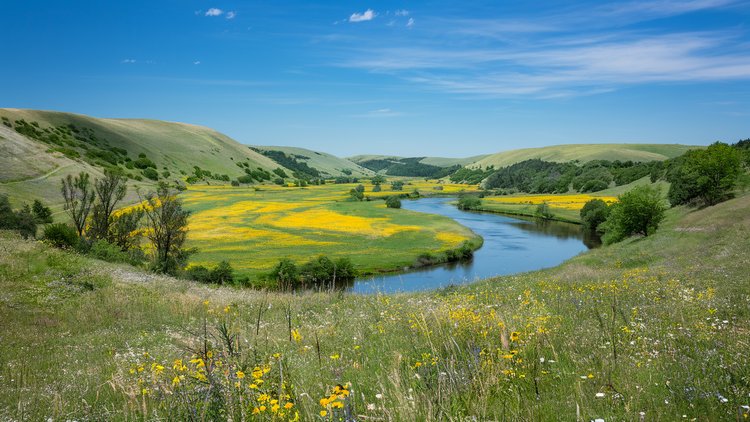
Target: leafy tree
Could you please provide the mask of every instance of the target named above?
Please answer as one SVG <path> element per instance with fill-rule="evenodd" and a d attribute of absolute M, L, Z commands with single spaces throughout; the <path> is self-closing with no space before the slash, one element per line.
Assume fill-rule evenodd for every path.
<path fill-rule="evenodd" d="M 580 211 L 580 215 L 584 228 L 592 232 L 597 231 L 598 227 L 606 220 L 610 212 L 610 208 L 605 201 L 598 199 L 592 199 L 586 203 Z"/>
<path fill-rule="evenodd" d="M 126 178 L 119 174 L 111 170 L 105 170 L 104 178 L 95 180 L 94 185 L 97 201 L 92 209 L 92 214 L 89 232 L 92 238 L 106 240 L 111 243 L 115 242 L 110 233 L 110 228 L 113 222 L 112 215 L 117 205 L 125 196 L 127 191 Z"/>
<path fill-rule="evenodd" d="M 654 233 L 663 219 L 666 208 L 659 190 L 648 185 L 643 185 L 634 188 L 618 197 L 618 201 L 610 207 L 611 211 L 605 222 L 599 226 L 605 231 L 603 239 L 605 245 L 618 242 L 632 235 L 640 235 L 647 236 Z"/>
<path fill-rule="evenodd" d="M 174 275 L 184 264 L 191 251 L 183 248 L 187 237 L 187 225 L 190 212 L 183 209 L 182 202 L 171 190 L 168 184 L 160 182 L 156 191 L 148 194 L 145 199 L 144 213 L 147 223 L 147 237 L 152 245 L 154 253 L 154 270 Z"/>
<path fill-rule="evenodd" d="M 15 213 L 15 221 L 16 229 L 24 239 L 35 238 L 37 230 L 37 220 L 27 203 L 23 208 Z"/>
<path fill-rule="evenodd" d="M 353 199 L 357 201 L 362 201 L 364 198 L 364 193 L 356 189 L 351 189 L 349 193 L 352 198 Z"/>
<path fill-rule="evenodd" d="M 374 185 L 379 185 L 383 183 L 386 183 L 387 180 L 386 179 L 383 175 L 376 175 L 371 179 L 371 183 Z"/>
<path fill-rule="evenodd" d="M 711 206 L 730 198 L 734 188 L 742 171 L 741 160 L 741 153 L 736 149 L 724 143 L 716 142 L 704 150 L 691 150 L 684 154 L 677 167 L 670 175 L 669 180 L 671 184 L 668 195 L 670 202 L 673 206 L 698 202 L 706 206 Z"/>
<path fill-rule="evenodd" d="M 398 196 L 389 196 L 385 201 L 386 207 L 389 208 L 394 208 L 396 209 L 401 208 L 401 201 Z"/>
<path fill-rule="evenodd" d="M 547 220 L 551 220 L 554 216 L 547 202 L 543 202 L 539 204 L 538 205 L 535 211 L 535 217 Z"/>
<path fill-rule="evenodd" d="M 480 207 L 482 203 L 481 199 L 475 196 L 464 196 L 460 198 L 457 205 L 458 209 L 463 210 L 469 210 L 476 209 Z"/>
<path fill-rule="evenodd" d="M 299 271 L 294 262 L 287 258 L 283 258 L 279 262 L 272 270 L 270 274 L 270 277 L 277 282 L 278 287 L 285 289 L 298 287 L 300 283 L 300 276 Z"/>
<path fill-rule="evenodd" d="M 372 190 L 372 192 L 381 192 L 382 189 L 380 184 L 375 184 Z"/>
<path fill-rule="evenodd" d="M 62 181 L 61 193 L 64 199 L 64 209 L 70 216 L 78 233 L 79 237 L 83 235 L 87 219 L 95 199 L 95 193 L 88 173 L 81 172 L 78 176 L 67 175 Z"/>
<path fill-rule="evenodd" d="M 45 224 L 52 223 L 52 213 L 50 208 L 46 206 L 40 201 L 38 199 L 34 201 L 32 207 L 32 211 L 38 224 Z"/>
<path fill-rule="evenodd" d="M 110 241 L 119 247 L 123 251 L 128 251 L 133 250 L 139 246 L 141 238 L 140 232 L 138 230 L 140 227 L 140 223 L 145 211 L 141 208 L 137 208 L 126 212 L 121 213 L 112 218 L 111 224 L 108 232 Z"/>
<path fill-rule="evenodd" d="M 391 190 L 396 191 L 401 191 L 403 190 L 404 182 L 402 181 L 393 181 L 391 184 Z"/>
<path fill-rule="evenodd" d="M 14 230 L 16 227 L 16 215 L 13 210 L 8 199 L 7 195 L 0 194 L 0 229 L 5 229 Z"/>

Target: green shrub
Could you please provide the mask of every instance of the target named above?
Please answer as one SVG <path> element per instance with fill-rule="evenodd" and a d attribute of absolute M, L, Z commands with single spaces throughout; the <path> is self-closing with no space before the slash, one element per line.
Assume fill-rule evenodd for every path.
<path fill-rule="evenodd" d="M 76 246 L 78 242 L 78 235 L 76 229 L 64 223 L 55 223 L 46 226 L 44 229 L 42 239 L 43 240 L 58 248 L 72 248 Z"/>
<path fill-rule="evenodd" d="M 390 208 L 394 208 L 396 209 L 401 208 L 401 200 L 396 196 L 389 196 L 385 201 L 386 207 Z"/>
<path fill-rule="evenodd" d="M 355 277 L 355 271 L 352 262 L 347 258 L 340 258 L 336 262 L 325 256 L 321 256 L 303 265 L 300 270 L 300 277 L 303 284 L 309 287 L 321 287 L 332 286 L 341 283 L 347 283 L 352 281 Z"/>
<path fill-rule="evenodd" d="M 234 278 L 233 273 L 234 271 L 230 264 L 226 261 L 222 261 L 211 270 L 201 265 L 189 267 L 186 271 L 187 278 L 200 282 L 220 285 L 233 283 Z"/>
<path fill-rule="evenodd" d="M 159 176 L 158 172 L 154 169 L 149 167 L 142 170 L 143 175 L 148 178 L 152 180 L 158 180 Z"/>
<path fill-rule="evenodd" d="M 608 218 L 600 226 L 604 231 L 603 242 L 607 244 L 618 242 L 632 235 L 640 235 L 647 236 L 654 233 L 663 219 L 666 208 L 659 190 L 647 185 L 636 187 L 618 197 L 618 202 L 612 205 Z"/>
<path fill-rule="evenodd" d="M 459 199 L 457 207 L 461 210 L 472 210 L 481 207 L 482 202 L 478 197 L 474 196 L 464 196 Z"/>
<path fill-rule="evenodd" d="M 554 216 L 547 202 L 543 202 L 539 204 L 538 205 L 535 211 L 535 217 L 547 220 L 550 220 L 554 218 Z"/>
<path fill-rule="evenodd" d="M 300 273 L 295 263 L 287 258 L 282 258 L 269 274 L 270 278 L 275 281 L 277 286 L 282 289 L 297 288 L 300 284 Z"/>
<path fill-rule="evenodd" d="M 88 255 L 98 259 L 110 262 L 130 262 L 130 258 L 128 254 L 124 252 L 116 245 L 110 243 L 105 240 L 97 240 L 92 243 L 90 248 L 88 251 Z"/>
<path fill-rule="evenodd" d="M 580 215 L 584 228 L 595 233 L 599 227 L 607 218 L 610 212 L 610 208 L 607 203 L 600 199 L 592 199 L 585 204 L 580 211 Z"/>

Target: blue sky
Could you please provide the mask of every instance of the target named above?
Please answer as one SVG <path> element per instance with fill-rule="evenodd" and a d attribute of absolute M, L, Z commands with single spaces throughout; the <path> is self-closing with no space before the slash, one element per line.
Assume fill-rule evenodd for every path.
<path fill-rule="evenodd" d="M 12 0 L 3 2 L 0 29 L 3 41 L 0 56 L 0 106 L 70 111 L 101 117 L 153 118 L 207 125 L 248 144 L 301 146 L 345 156 L 370 152 L 411 156 L 466 156 L 509 149 L 565 143 L 630 142 L 706 144 L 716 140 L 733 142 L 750 136 L 750 1 L 725 0 L 668 0 L 605 2 L 393 1 L 127 1 L 52 1 Z"/>

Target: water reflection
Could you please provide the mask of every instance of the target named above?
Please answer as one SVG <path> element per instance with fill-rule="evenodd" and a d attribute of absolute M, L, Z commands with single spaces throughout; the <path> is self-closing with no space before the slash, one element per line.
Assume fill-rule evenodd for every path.
<path fill-rule="evenodd" d="M 499 214 L 468 212 L 461 211 L 451 204 L 452 198 L 424 198 L 413 201 L 403 201 L 403 208 L 416 211 L 443 215 L 452 218 L 484 238 L 484 246 L 476 251 L 472 261 L 418 269 L 403 273 L 360 279 L 355 281 L 352 291 L 360 293 L 411 291 L 435 289 L 453 284 L 464 284 L 477 279 L 529 271 L 554 266 L 575 255 L 597 245 L 597 239 L 585 235 L 580 225 L 518 217 L 511 217 Z"/>

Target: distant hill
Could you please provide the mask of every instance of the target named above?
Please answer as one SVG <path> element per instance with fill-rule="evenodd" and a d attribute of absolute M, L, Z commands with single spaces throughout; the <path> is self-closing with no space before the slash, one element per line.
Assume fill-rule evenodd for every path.
<path fill-rule="evenodd" d="M 654 161 L 661 161 L 681 155 L 688 150 L 703 147 L 677 144 L 569 144 L 535 148 L 529 148 L 500 152 L 486 156 L 467 165 L 470 168 L 485 168 L 489 166 L 500 168 L 527 160 L 536 158 L 553 162 L 565 162 L 577 160 L 582 163 L 594 160 L 625 161 L 637 161 L 641 162 Z"/>
<path fill-rule="evenodd" d="M 256 148 L 265 151 L 280 151 L 297 160 L 304 163 L 320 172 L 322 176 L 333 176 L 333 177 L 350 175 L 357 177 L 372 176 L 374 172 L 361 166 L 356 163 L 344 158 L 340 158 L 330 154 L 297 147 L 275 146 L 253 146 Z"/>
<path fill-rule="evenodd" d="M 488 154 L 462 158 L 430 157 L 413 157 L 415 158 L 419 158 L 418 163 L 441 167 L 451 167 L 457 165 L 465 166 L 478 161 L 488 156 Z M 347 158 L 352 162 L 360 164 L 364 162 L 378 160 L 389 160 L 400 161 L 404 159 L 409 159 L 410 157 L 391 156 L 383 155 L 358 155 Z"/>
<path fill-rule="evenodd" d="M 88 171 L 95 176 L 101 174 L 103 167 L 119 167 L 130 177 L 132 185 L 152 185 L 156 182 L 145 175 L 154 173 L 134 165 L 142 156 L 146 167 L 151 166 L 159 179 L 174 180 L 182 179 L 194 173 L 196 166 L 215 175 L 225 175 L 232 179 L 246 174 L 245 168 L 269 171 L 279 167 L 277 163 L 224 135 L 209 128 L 188 124 L 153 120 L 97 118 L 71 113 L 0 108 L 0 193 L 6 193 L 13 199 L 32 200 L 38 198 L 54 203 L 59 201 L 59 180 L 67 174 Z"/>

